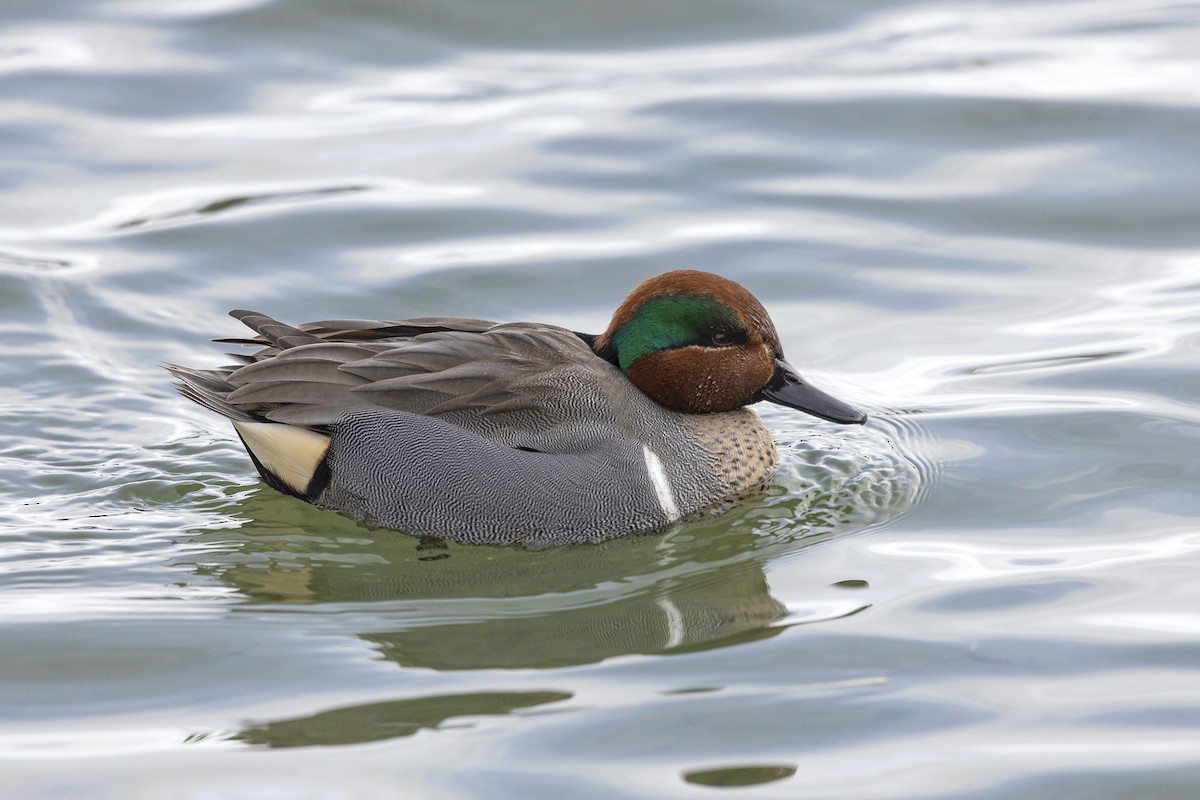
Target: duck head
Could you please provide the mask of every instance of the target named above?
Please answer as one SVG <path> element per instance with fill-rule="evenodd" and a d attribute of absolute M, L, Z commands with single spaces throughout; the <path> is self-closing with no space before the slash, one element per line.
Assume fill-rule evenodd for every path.
<path fill-rule="evenodd" d="M 592 342 L 597 354 L 617 365 L 644 394 L 669 409 L 694 414 L 730 411 L 763 400 L 797 409 L 829 421 L 845 424 L 864 424 L 866 414 L 810 385 L 785 360 L 775 327 L 760 302 L 741 285 L 711 273 L 689 270 L 663 273 L 638 285 L 619 307 L 606 331 Z"/>

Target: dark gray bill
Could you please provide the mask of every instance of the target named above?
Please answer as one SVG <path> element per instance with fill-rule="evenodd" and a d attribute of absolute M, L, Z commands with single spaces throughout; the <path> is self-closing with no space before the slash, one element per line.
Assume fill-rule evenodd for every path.
<path fill-rule="evenodd" d="M 775 359 L 776 370 L 770 382 L 760 392 L 760 399 L 797 409 L 829 421 L 842 424 L 864 424 L 867 418 L 866 414 L 850 405 L 831 396 L 803 381 L 793 367 L 781 359 Z"/>

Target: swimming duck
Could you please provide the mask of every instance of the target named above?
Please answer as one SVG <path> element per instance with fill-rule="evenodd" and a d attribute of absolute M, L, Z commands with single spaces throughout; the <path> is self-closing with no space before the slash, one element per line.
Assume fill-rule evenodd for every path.
<path fill-rule="evenodd" d="M 232 310 L 258 337 L 217 341 L 256 346 L 239 364 L 206 371 L 167 364 L 184 396 L 230 420 L 263 480 L 275 489 L 374 526 L 466 542 L 543 546 L 659 529 L 765 481 L 777 463 L 775 445 L 760 418 L 745 406 L 765 399 L 836 423 L 862 424 L 867 415 L 806 383 L 784 359 L 779 337 L 763 305 L 740 284 L 707 272 L 680 269 L 643 282 L 623 301 L 603 334 L 589 335 L 539 323 L 500 324 L 472 318 L 438 317 L 388 321 L 340 320 L 289 326 L 257 312 Z"/>

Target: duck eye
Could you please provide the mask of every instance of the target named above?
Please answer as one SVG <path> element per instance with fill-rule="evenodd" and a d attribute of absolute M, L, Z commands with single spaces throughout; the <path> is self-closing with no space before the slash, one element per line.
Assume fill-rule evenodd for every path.
<path fill-rule="evenodd" d="M 728 345 L 732 343 L 732 337 L 726 331 L 718 330 L 711 333 L 710 338 L 713 344 L 720 346 Z"/>

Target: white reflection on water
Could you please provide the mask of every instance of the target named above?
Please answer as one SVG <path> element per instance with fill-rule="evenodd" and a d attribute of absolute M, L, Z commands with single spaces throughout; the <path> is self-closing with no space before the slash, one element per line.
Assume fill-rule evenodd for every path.
<path fill-rule="evenodd" d="M 136 18 L 153 17 L 171 19 L 226 15 L 246 11 L 270 4 L 273 0 L 175 0 L 169 3 L 162 3 L 155 0 L 110 0 L 106 5 L 112 13 Z"/>
<path fill-rule="evenodd" d="M 548 236 L 538 237 L 522 236 L 492 240 L 478 239 L 469 244 L 453 244 L 436 247 L 416 247 L 408 249 L 396 259 L 397 263 L 423 268 L 446 268 L 485 261 L 496 264 L 526 262 L 530 259 L 552 257 L 575 259 L 597 255 L 614 256 L 645 251 L 648 243 L 630 238 L 603 237 L 588 240 L 576 235 L 559 237 Z"/>
<path fill-rule="evenodd" d="M 1083 618 L 1082 622 L 1092 627 L 1112 629 L 1126 641 L 1134 640 L 1143 641 L 1149 640 L 1176 641 L 1180 637 L 1200 638 L 1200 614 L 1192 614 L 1180 612 L 1152 612 L 1148 613 L 1112 613 Z M 1167 699 L 1173 703 L 1178 701 L 1178 697 L 1168 695 Z"/>
<path fill-rule="evenodd" d="M 208 748 L 230 749 L 231 745 L 215 738 L 198 739 L 191 736 L 191 730 L 175 727 L 105 727 L 98 729 L 88 729 L 80 726 L 70 730 L 41 731 L 36 729 L 22 731 L 14 735 L 0 734 L 0 758 L 34 762 L 63 760 L 65 754 L 85 759 L 110 757 L 134 754 L 161 754 L 179 749 L 181 743 Z"/>
<path fill-rule="evenodd" d="M 84 69 L 95 63 L 96 59 L 80 37 L 64 36 L 60 31 L 46 32 L 25 30 L 22 35 L 5 37 L 4 51 L 0 60 L 0 74 L 43 69 Z"/>
<path fill-rule="evenodd" d="M 237 599 L 237 591 L 227 587 L 207 585 L 181 586 L 169 590 L 160 583 L 122 583 L 118 585 L 32 589 L 24 588 L 6 593 L 3 618 L 6 624 L 50 624 L 91 620 L 108 620 L 118 617 L 132 620 L 151 617 L 190 618 L 198 616 L 215 616 L 227 613 L 229 601 Z M 61 558 L 53 559 L 54 570 L 80 569 L 85 566 L 90 570 L 104 567 L 103 560 L 89 557 L 86 565 Z M 129 558 L 111 561 L 107 566 L 132 567 Z"/>
<path fill-rule="evenodd" d="M 1040 185 L 1058 175 L 1069 177 L 1078 187 L 1080 173 L 1086 174 L 1086 181 L 1110 191 L 1122 182 L 1134 182 L 1136 178 L 1120 168 L 1095 164 L 1096 148 L 1082 144 L 1057 144 L 992 153 L 984 151 L 951 153 L 933 160 L 927 166 L 908 171 L 902 183 L 865 176 L 831 175 L 792 176 L 759 180 L 748 184 L 752 188 L 788 195 L 818 194 L 857 199 L 921 199 L 978 197 Z"/>
<path fill-rule="evenodd" d="M 910 537 L 903 541 L 891 540 L 872 542 L 868 549 L 881 556 L 910 559 L 927 559 L 938 563 L 927 572 L 932 580 L 950 583 L 969 583 L 1004 577 L 1015 581 L 1024 576 L 1044 577 L 1058 574 L 1104 572 L 1134 564 L 1159 562 L 1187 556 L 1200 551 L 1200 535 L 1191 524 L 1182 531 L 1171 534 L 1168 530 L 1181 527 L 1181 519 L 1139 510 L 1135 513 L 1111 513 L 1099 530 L 1110 531 L 1105 537 L 1082 542 L 1064 541 L 1062 528 L 1026 529 L 1028 536 L 1042 540 L 1033 551 L 1024 537 L 1020 543 L 1010 545 L 973 533 L 970 539 L 943 537 L 928 539 Z M 1149 531 L 1140 537 L 1129 532 L 1138 530 Z"/>

